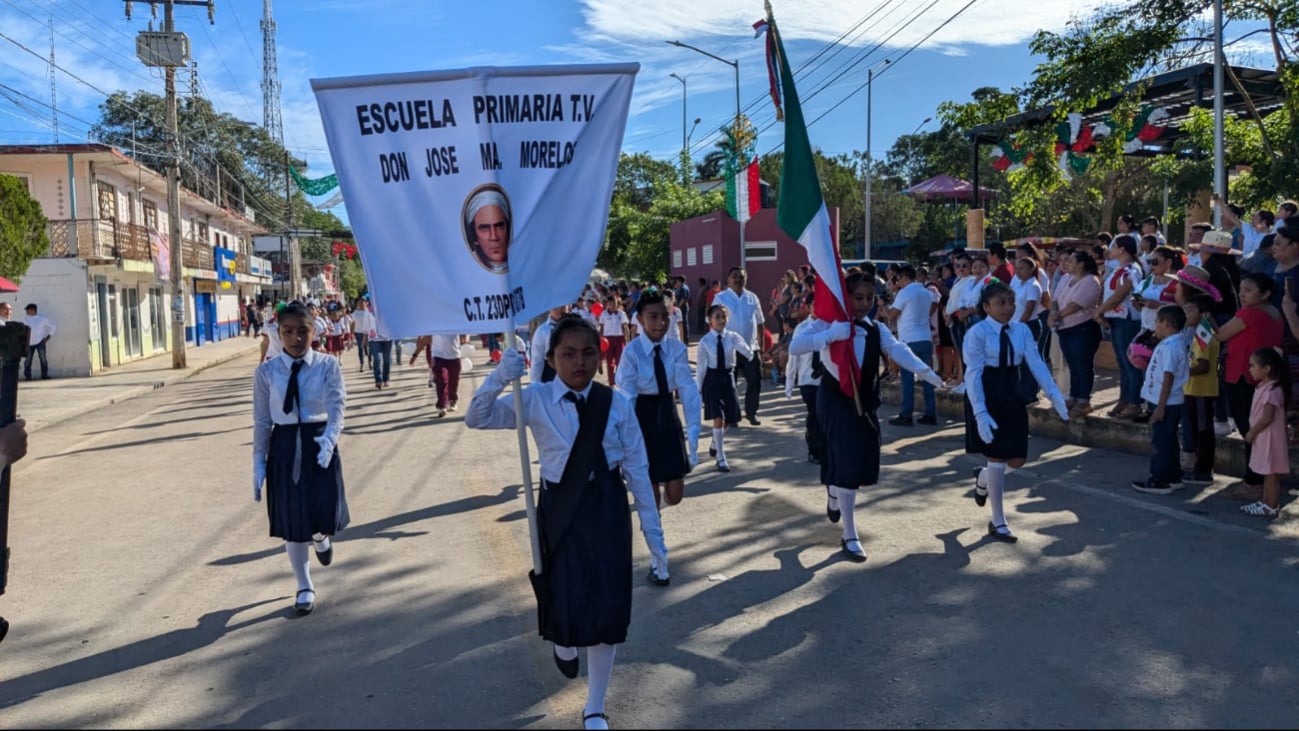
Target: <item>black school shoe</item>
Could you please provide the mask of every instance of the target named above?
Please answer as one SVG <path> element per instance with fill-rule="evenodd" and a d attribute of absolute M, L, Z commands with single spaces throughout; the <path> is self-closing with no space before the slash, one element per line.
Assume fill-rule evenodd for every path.
<path fill-rule="evenodd" d="M 988 494 L 986 487 L 981 488 L 978 483 L 978 479 L 984 468 L 980 467 L 976 467 L 973 471 L 973 475 L 975 479 L 975 487 L 974 498 L 977 506 L 982 507 L 986 505 Z"/>
<path fill-rule="evenodd" d="M 867 561 L 867 555 L 863 549 L 851 550 L 848 546 L 850 540 L 841 538 L 841 550 L 849 560 L 857 563 L 861 563 Z M 860 539 L 857 542 L 860 547 Z"/>
<path fill-rule="evenodd" d="M 557 653 L 553 653 L 554 660 L 557 667 L 564 676 L 570 679 L 576 678 L 579 672 L 579 657 L 575 656 L 572 660 L 565 660 L 560 658 Z"/>
<path fill-rule="evenodd" d="M 298 616 L 304 616 L 310 614 L 314 608 L 315 591 L 311 589 L 299 589 L 295 600 L 294 609 Z M 310 594 L 310 599 L 306 600 L 302 599 L 304 594 Z"/>
<path fill-rule="evenodd" d="M 988 524 L 988 535 L 995 540 L 1007 543 L 1016 543 L 1019 538 L 1010 532 L 1008 526 L 1004 524 L 999 526 L 994 525 L 991 521 Z"/>
<path fill-rule="evenodd" d="M 323 551 L 316 550 L 315 554 L 319 562 L 323 566 L 329 566 L 332 562 L 334 551 L 334 545 L 331 538 L 329 550 Z"/>
<path fill-rule="evenodd" d="M 650 584 L 661 587 L 665 587 L 670 585 L 670 578 L 659 578 L 652 568 L 647 575 L 647 580 Z"/>

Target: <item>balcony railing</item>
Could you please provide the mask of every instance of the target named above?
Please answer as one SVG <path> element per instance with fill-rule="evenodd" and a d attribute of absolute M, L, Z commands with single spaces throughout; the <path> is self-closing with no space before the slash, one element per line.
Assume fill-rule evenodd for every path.
<path fill-rule="evenodd" d="M 213 250 L 211 246 L 201 241 L 186 237 L 182 242 L 183 262 L 184 266 L 197 269 L 214 270 L 215 266 Z"/>
<path fill-rule="evenodd" d="M 50 221 L 47 228 L 51 245 L 45 256 L 53 258 L 78 258 L 90 261 L 112 261 L 118 259 L 150 261 L 152 251 L 147 228 L 139 225 L 100 219 L 67 219 Z M 202 241 L 187 237 L 182 240 L 182 261 L 185 267 L 210 270 L 215 269 L 213 247 Z M 246 257 L 243 266 L 246 272 Z"/>

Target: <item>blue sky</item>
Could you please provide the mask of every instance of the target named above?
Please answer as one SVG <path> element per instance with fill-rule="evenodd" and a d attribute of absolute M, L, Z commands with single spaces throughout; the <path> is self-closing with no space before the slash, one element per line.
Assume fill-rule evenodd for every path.
<path fill-rule="evenodd" d="M 756 102 L 750 114 L 761 131 L 773 119 L 760 40 L 754 40 L 751 23 L 763 16 L 761 0 L 473 0 L 466 2 L 391 0 L 278 0 L 274 9 L 286 145 L 309 162 L 309 178 L 332 171 L 310 82 L 311 78 L 489 65 L 521 65 L 635 61 L 641 64 L 623 149 L 673 160 L 682 143 L 682 86 L 670 73 L 687 78 L 688 120 L 703 119 L 691 139 L 697 161 L 735 110 L 734 72 L 730 66 L 664 42 L 675 39 L 740 62 L 742 106 Z M 873 83 L 872 152 L 881 158 L 898 136 L 912 133 L 945 100 L 967 100 L 972 89 L 987 85 L 1008 88 L 1028 80 L 1037 61 L 1026 50 L 1027 41 L 1037 29 L 1061 30 L 1073 13 L 1085 13 L 1094 3 L 1071 0 L 979 0 L 926 40 L 926 36 L 967 5 L 968 0 L 775 0 L 773 6 L 796 69 L 852 28 L 851 35 L 822 56 L 825 64 L 798 81 L 808 120 L 823 116 L 809 130 L 813 144 L 832 154 L 866 148 L 866 96 L 866 70 L 888 58 L 895 61 L 877 72 Z M 162 94 L 163 83 L 134 57 L 134 33 L 147 27 L 149 5 L 136 1 L 133 22 L 125 21 L 121 3 L 98 0 L 0 0 L 0 32 L 35 52 L 39 57 L 0 37 L 0 144 L 52 143 L 49 66 L 50 19 L 53 15 L 56 64 L 80 78 L 56 71 L 61 142 L 84 140 L 105 91 L 143 88 Z M 260 0 L 218 1 L 215 25 L 208 25 L 205 9 L 181 7 L 176 12 L 178 29 L 188 33 L 199 70 L 199 90 L 222 110 L 249 121 L 262 122 Z M 1272 66 L 1253 46 L 1238 48 L 1232 61 Z M 783 135 L 778 123 L 760 135 L 759 152 L 775 149 Z M 181 73 L 181 91 L 190 92 L 189 73 Z M 817 88 L 841 71 L 843 76 L 812 96 Z"/>

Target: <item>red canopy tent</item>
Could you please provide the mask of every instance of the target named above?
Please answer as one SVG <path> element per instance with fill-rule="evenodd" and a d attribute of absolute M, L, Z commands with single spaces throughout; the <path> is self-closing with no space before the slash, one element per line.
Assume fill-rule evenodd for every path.
<path fill-rule="evenodd" d="M 905 189 L 901 192 L 922 201 L 953 201 L 967 203 L 974 203 L 973 187 L 970 182 L 958 179 L 945 175 L 939 175 Z M 986 188 L 980 188 L 980 198 L 985 201 L 995 195 L 997 191 Z"/>

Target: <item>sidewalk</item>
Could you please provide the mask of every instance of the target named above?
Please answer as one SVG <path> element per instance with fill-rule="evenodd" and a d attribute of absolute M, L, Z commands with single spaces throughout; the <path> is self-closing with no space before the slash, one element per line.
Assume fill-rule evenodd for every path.
<path fill-rule="evenodd" d="M 169 352 L 107 370 L 89 377 L 22 380 L 20 376 L 17 413 L 26 420 L 29 433 L 115 403 L 141 395 L 188 378 L 209 368 L 246 355 L 258 353 L 260 338 L 237 337 L 197 347 L 191 345 L 186 348 L 187 369 L 173 370 Z M 251 365 L 249 376 L 251 389 Z"/>

